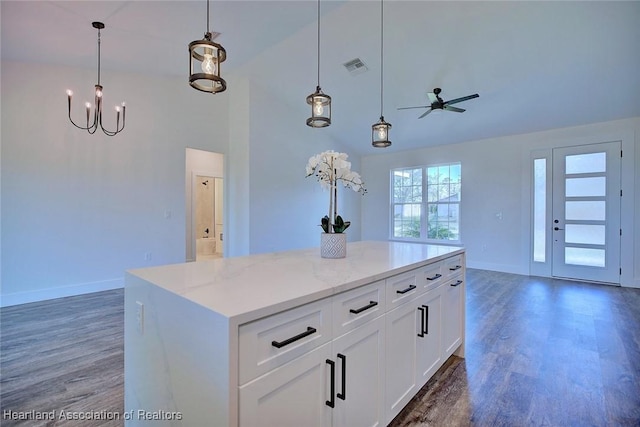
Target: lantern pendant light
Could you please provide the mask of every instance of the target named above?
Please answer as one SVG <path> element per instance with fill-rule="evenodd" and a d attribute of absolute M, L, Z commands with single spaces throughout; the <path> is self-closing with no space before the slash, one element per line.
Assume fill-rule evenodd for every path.
<path fill-rule="evenodd" d="M 381 50 L 380 48 L 381 56 L 380 89 L 380 118 L 378 122 L 372 125 L 372 147 L 381 148 L 389 147 L 392 143 L 389 139 L 389 132 L 392 126 L 392 125 L 384 120 L 383 111 L 383 50 L 384 52 L 383 44 L 384 34 L 383 29 L 384 25 L 383 12 L 383 0 L 381 0 Z"/>
<path fill-rule="evenodd" d="M 93 121 L 90 125 L 91 105 L 89 102 L 85 102 L 86 110 L 86 126 L 80 126 L 75 123 L 71 117 L 71 107 L 73 92 L 67 89 L 68 105 L 68 115 L 69 119 L 74 126 L 82 130 L 87 130 L 89 134 L 93 134 L 97 131 L 98 127 L 108 136 L 114 136 L 122 131 L 125 126 L 125 115 L 126 109 L 124 101 L 120 106 L 115 106 L 116 114 L 116 127 L 115 131 L 108 130 L 103 127 L 102 118 L 102 107 L 103 87 L 100 83 L 100 58 L 101 30 L 105 28 L 104 22 L 92 22 L 92 27 L 98 30 L 98 60 L 97 83 L 95 86 L 95 92 Z M 122 112 L 122 126 L 120 126 L 120 118 Z"/>
<path fill-rule="evenodd" d="M 190 71 L 189 82 L 192 87 L 203 92 L 216 93 L 222 92 L 226 90 L 226 81 L 220 77 L 220 64 L 226 60 L 226 50 L 219 44 L 212 41 L 212 34 L 209 30 L 209 0 L 207 0 L 207 31 L 204 35 L 204 39 L 189 43 L 190 61 Z"/>
<path fill-rule="evenodd" d="M 331 97 L 322 92 L 319 81 L 320 79 L 320 0 L 318 0 L 317 9 L 318 19 L 317 42 L 317 84 L 316 91 L 308 96 L 307 96 L 306 101 L 311 107 L 311 116 L 306 120 L 306 124 L 311 127 L 317 128 L 330 126 L 331 122 Z"/>

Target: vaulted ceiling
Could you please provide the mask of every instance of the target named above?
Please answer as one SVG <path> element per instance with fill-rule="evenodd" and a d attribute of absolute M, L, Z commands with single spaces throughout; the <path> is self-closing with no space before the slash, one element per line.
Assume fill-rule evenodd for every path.
<path fill-rule="evenodd" d="M 330 134 L 361 155 L 408 149 L 640 116 L 640 1 L 568 2 L 403 1 L 391 0 L 384 1 L 384 118 L 392 124 L 392 147 L 378 150 L 370 146 L 371 126 L 380 117 L 380 2 L 360 0 L 339 1 L 321 0 L 321 88 L 333 98 L 333 124 L 317 131 Z M 1 1 L 2 60 L 28 61 L 46 70 L 46 64 L 96 68 L 96 32 L 90 23 L 97 20 L 107 24 L 102 33 L 102 69 L 184 77 L 187 85 L 188 43 L 202 37 L 206 27 L 206 1 L 9 1 Z M 247 75 L 297 111 L 290 119 L 304 122 L 309 113 L 305 99 L 316 87 L 317 2 L 313 0 L 289 1 L 215 1 L 211 2 L 211 29 L 222 34 L 217 40 L 229 53 L 222 71 Z M 479 98 L 457 104 L 465 113 L 442 112 L 417 119 L 425 110 L 397 110 L 398 107 L 428 105 L 427 93 L 440 86 L 443 100 L 479 93 Z M 369 70 L 352 76 L 342 64 L 359 57 Z M 204 94 L 194 91 L 194 96 L 225 96 Z"/>

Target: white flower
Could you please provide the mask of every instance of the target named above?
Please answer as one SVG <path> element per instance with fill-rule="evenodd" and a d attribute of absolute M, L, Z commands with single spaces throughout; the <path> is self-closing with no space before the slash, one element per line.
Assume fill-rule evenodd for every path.
<path fill-rule="evenodd" d="M 350 188 L 356 192 L 366 193 L 366 189 L 360 175 L 356 172 L 351 171 L 351 164 L 346 153 L 340 153 L 332 150 L 328 150 L 314 156 L 310 157 L 306 166 L 306 177 L 314 175 L 323 189 L 330 190 L 329 216 L 331 225 L 335 225 L 337 216 L 336 198 L 336 186 L 338 181 L 342 181 L 344 187 Z"/>

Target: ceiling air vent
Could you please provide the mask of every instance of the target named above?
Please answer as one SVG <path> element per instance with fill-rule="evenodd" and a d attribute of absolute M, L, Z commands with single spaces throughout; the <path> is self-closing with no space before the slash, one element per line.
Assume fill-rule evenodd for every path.
<path fill-rule="evenodd" d="M 368 67 L 358 58 L 356 58 L 343 64 L 344 66 L 351 75 L 355 75 L 363 73 L 367 71 L 368 71 Z"/>

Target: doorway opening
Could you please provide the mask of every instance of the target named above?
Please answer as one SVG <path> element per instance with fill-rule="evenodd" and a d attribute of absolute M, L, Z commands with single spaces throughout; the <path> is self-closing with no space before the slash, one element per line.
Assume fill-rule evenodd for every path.
<path fill-rule="evenodd" d="M 186 155 L 186 219 L 186 261 L 197 261 L 224 257 L 224 158 L 222 154 L 187 148 Z"/>

